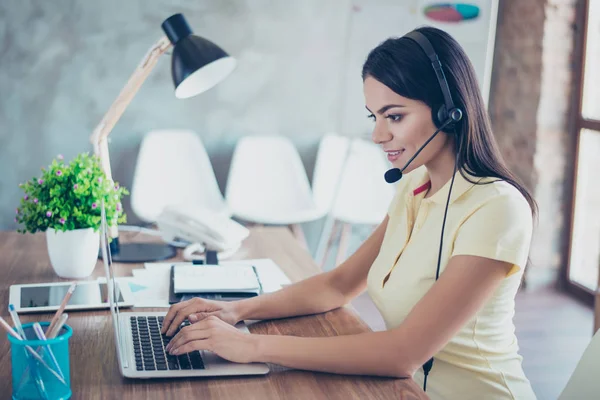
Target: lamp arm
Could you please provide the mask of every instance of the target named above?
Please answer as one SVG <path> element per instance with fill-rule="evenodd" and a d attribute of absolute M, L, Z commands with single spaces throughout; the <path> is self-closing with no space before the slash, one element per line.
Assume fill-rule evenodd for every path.
<path fill-rule="evenodd" d="M 112 180 L 107 138 L 117 122 L 133 99 L 153 69 L 161 55 L 165 53 L 171 45 L 170 40 L 164 35 L 150 48 L 123 88 L 91 135 L 90 138 L 94 148 L 94 153 L 100 157 L 102 167 L 108 179 Z"/>

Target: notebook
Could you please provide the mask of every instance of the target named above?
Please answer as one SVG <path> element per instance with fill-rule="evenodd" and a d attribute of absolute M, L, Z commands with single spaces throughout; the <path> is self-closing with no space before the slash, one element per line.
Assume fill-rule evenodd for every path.
<path fill-rule="evenodd" d="M 227 267 L 215 265 L 173 265 L 171 269 L 171 277 L 169 299 L 171 304 L 195 297 L 199 297 L 216 300 L 235 300 L 257 296 L 262 293 L 262 286 L 255 267 L 251 265 L 232 265 Z"/>

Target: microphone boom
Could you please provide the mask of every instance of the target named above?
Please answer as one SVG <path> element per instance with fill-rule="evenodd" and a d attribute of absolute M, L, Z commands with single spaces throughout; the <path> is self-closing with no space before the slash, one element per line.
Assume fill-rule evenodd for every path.
<path fill-rule="evenodd" d="M 432 136 L 427 140 L 407 162 L 402 169 L 396 168 L 389 169 L 384 175 L 384 179 L 385 179 L 387 183 L 394 183 L 400 180 L 403 176 L 403 172 L 418 155 L 435 137 L 435 136 L 454 120 L 450 117 L 440 128 L 436 130 Z"/>

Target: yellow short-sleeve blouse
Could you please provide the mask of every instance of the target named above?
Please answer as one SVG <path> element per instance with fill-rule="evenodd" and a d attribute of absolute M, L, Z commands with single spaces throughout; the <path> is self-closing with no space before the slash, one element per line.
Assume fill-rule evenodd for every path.
<path fill-rule="evenodd" d="M 528 257 L 532 233 L 532 217 L 530 207 L 520 192 L 507 182 L 486 178 L 478 178 L 467 175 L 474 185 L 457 172 L 452 190 L 445 228 L 440 275 L 453 255 L 472 255 L 509 262 L 513 266 L 502 283 L 484 306 L 434 357 L 434 365 L 428 377 L 427 392 L 431 399 L 531 399 L 535 396 L 521 366 L 522 357 L 518 353 L 518 345 L 512 320 L 514 313 L 514 300 Z M 415 305 L 434 283 L 443 215 L 449 189 L 450 182 L 429 198 L 424 198 L 429 180 L 426 169 L 422 167 L 404 176 L 398 184 L 396 194 L 388 210 L 389 222 L 380 251 L 368 274 L 368 292 L 381 313 L 389 329 L 399 326 Z M 419 384 L 423 384 L 423 371 L 419 368 L 414 377 Z"/>

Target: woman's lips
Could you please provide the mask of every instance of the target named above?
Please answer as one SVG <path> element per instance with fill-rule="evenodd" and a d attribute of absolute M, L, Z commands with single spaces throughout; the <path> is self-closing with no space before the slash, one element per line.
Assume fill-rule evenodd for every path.
<path fill-rule="evenodd" d="M 393 162 L 397 160 L 403 154 L 404 150 L 400 150 L 386 151 L 388 160 L 391 162 Z"/>

